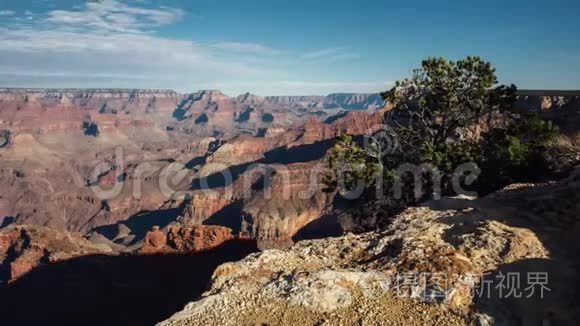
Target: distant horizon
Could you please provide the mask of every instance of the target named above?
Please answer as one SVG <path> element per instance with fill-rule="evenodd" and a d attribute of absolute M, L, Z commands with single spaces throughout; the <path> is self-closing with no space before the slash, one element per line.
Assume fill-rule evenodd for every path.
<path fill-rule="evenodd" d="M 282 95 L 262 95 L 251 92 L 245 92 L 235 95 L 228 94 L 218 89 L 200 89 L 188 92 L 182 92 L 171 89 L 147 88 L 129 88 L 103 87 L 71 88 L 67 87 L 63 88 L 47 87 L 10 87 L 0 86 L 0 92 L 9 90 L 22 91 L 121 91 L 125 91 L 130 92 L 134 91 L 153 92 L 173 92 L 180 95 L 187 95 L 207 91 L 218 91 L 230 98 L 234 98 L 248 94 L 264 98 L 273 97 L 326 97 L 334 95 L 380 95 L 381 92 L 337 92 L 326 94 L 304 94 Z M 580 96 L 580 89 L 518 89 L 517 92 L 520 95 L 533 95 L 556 96 L 573 95 Z"/>
<path fill-rule="evenodd" d="M 577 41 L 580 22 L 575 15 L 580 9 L 579 1 L 557 0 L 550 2 L 538 0 L 508 2 L 496 0 L 482 2 L 444 1 L 391 2 L 379 0 L 338 0 L 331 3 L 300 0 L 289 2 L 261 0 L 252 1 L 116 0 L 89 1 L 84 0 L 40 1 L 5 0 L 0 7 L 0 85 L 17 87 L 52 88 L 113 88 L 170 89 L 185 93 L 193 88 L 222 90 L 225 94 L 242 94 L 247 90 L 263 96 L 297 96 L 294 94 L 377 93 L 389 89 L 393 82 L 410 76 L 426 57 L 440 57 L 455 61 L 470 55 L 479 56 L 494 65 L 501 84 L 514 84 L 523 89 L 580 89 L 580 45 Z"/>
<path fill-rule="evenodd" d="M 91 87 L 75 88 L 65 87 L 61 88 L 57 87 L 14 87 L 0 86 L 0 91 L 10 90 L 33 91 L 110 91 L 139 91 L 162 92 L 172 92 L 183 95 L 192 94 L 207 91 L 218 91 L 228 97 L 234 98 L 240 96 L 248 94 L 265 98 L 270 97 L 324 97 L 332 95 L 353 95 L 351 94 L 360 95 L 379 95 L 381 92 L 337 92 L 326 94 L 304 94 L 282 95 L 263 95 L 252 92 L 243 92 L 236 95 L 231 95 L 226 93 L 219 89 L 199 89 L 194 91 L 182 92 L 171 89 L 155 88 L 131 88 L 109 87 Z"/>

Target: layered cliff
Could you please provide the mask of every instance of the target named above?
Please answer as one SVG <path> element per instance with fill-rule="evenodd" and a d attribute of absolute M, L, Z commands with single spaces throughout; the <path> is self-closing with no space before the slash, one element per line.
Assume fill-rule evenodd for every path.
<path fill-rule="evenodd" d="M 314 118 L 322 121 L 330 118 L 343 111 L 358 110 L 373 110 L 383 107 L 383 102 L 378 94 L 332 94 L 328 96 L 274 96 L 262 97 L 247 93 L 234 98 L 227 96 L 217 90 L 207 90 L 191 94 L 179 104 L 174 113 L 176 121 L 171 127 L 189 133 L 198 134 L 203 133 L 208 134 L 212 133 L 227 137 L 244 133 L 256 134 L 257 130 L 275 127 L 288 127 L 301 124 L 307 119 Z"/>
<path fill-rule="evenodd" d="M 298 109 L 310 109 L 314 108 L 331 110 L 329 109 L 350 110 L 372 110 L 382 107 L 384 102 L 379 94 L 344 93 L 337 93 L 335 94 L 330 94 L 327 96 L 270 96 L 266 97 L 266 100 L 271 103 L 287 106 Z"/>
<path fill-rule="evenodd" d="M 230 97 L 217 90 L 204 90 L 189 94 L 181 94 L 167 90 L 78 89 L 0 89 L 0 128 L 15 132 L 46 133 L 54 131 L 71 132 L 75 130 L 80 132 L 83 121 L 95 122 L 101 132 L 105 132 L 141 126 L 145 127 L 176 128 L 189 133 L 207 136 L 222 134 L 232 136 L 244 133 L 256 134 L 260 128 L 285 127 L 302 123 L 306 118 L 313 117 L 319 120 L 335 119 L 340 118 L 341 112 L 361 110 L 372 111 L 382 108 L 384 104 L 379 94 L 338 93 L 325 96 L 272 96 L 262 97 L 248 93 L 234 97 Z M 520 90 L 515 105 L 517 109 L 528 111 L 558 111 L 557 115 L 572 114 L 577 115 L 580 99 L 580 91 L 542 91 Z"/>
<path fill-rule="evenodd" d="M 530 90 L 523 90 L 518 92 L 518 98 L 515 104 L 516 109 L 525 112 L 535 112 L 539 113 L 545 117 L 552 120 L 564 130 L 570 132 L 574 132 L 578 130 L 578 125 L 580 122 L 580 91 Z"/>
<path fill-rule="evenodd" d="M 119 128 L 129 128 L 137 123 L 143 123 L 147 126 L 153 126 L 158 119 L 168 120 L 175 107 L 182 100 L 183 95 L 171 91 L 159 90 L 128 90 L 106 89 L 0 89 L 0 120 L 14 132 L 45 133 L 56 131 L 71 133 L 76 131 L 80 134 L 82 121 L 95 121 L 100 128 L 101 132 L 113 131 Z"/>

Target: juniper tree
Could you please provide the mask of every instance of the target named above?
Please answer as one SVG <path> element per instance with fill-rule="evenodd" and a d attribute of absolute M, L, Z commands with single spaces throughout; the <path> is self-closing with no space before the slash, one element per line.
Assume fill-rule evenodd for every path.
<path fill-rule="evenodd" d="M 410 159 L 418 159 L 420 150 L 426 147 L 437 148 L 459 140 L 458 130 L 462 128 L 476 123 L 487 116 L 489 118 L 494 111 L 504 111 L 511 108 L 516 96 L 516 86 L 497 85 L 497 77 L 494 69 L 489 62 L 485 62 L 480 57 L 469 57 L 458 61 L 448 61 L 442 58 L 430 58 L 423 61 L 420 68 L 414 70 L 411 78 L 396 82 L 392 89 L 381 94 L 384 99 L 394 107 L 387 119 L 397 128 L 403 147 L 401 148 L 406 157 Z"/>
<path fill-rule="evenodd" d="M 327 179 L 327 183 L 332 188 L 340 185 L 336 178 L 344 178 L 342 185 L 350 186 L 358 180 L 366 182 L 370 186 L 377 180 L 368 176 L 376 176 L 377 165 L 389 183 L 394 176 L 393 171 L 399 164 L 408 163 L 418 164 L 430 163 L 449 175 L 455 166 L 466 160 L 473 161 L 479 160 L 480 150 L 470 144 L 463 141 L 458 132 L 462 128 L 490 119 L 492 111 L 506 111 L 511 108 L 516 96 L 516 86 L 497 85 L 497 77 L 491 64 L 478 57 L 469 57 L 458 61 L 448 61 L 442 58 L 429 58 L 423 61 L 420 68 L 413 70 L 412 77 L 396 82 L 393 88 L 381 94 L 392 108 L 385 116 L 385 123 L 393 127 L 397 136 L 397 144 L 389 154 L 378 157 L 373 154 L 374 148 L 362 147 L 352 142 L 352 139 L 341 138 L 331 152 L 329 162 L 332 177 Z M 349 167 L 346 175 L 344 166 Z"/>

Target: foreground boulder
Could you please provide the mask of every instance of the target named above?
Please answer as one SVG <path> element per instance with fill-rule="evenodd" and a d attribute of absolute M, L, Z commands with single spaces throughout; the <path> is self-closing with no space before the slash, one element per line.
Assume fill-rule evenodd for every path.
<path fill-rule="evenodd" d="M 393 218 L 389 226 L 380 231 L 319 240 L 303 241 L 286 250 L 269 250 L 254 254 L 239 262 L 223 264 L 214 273 L 210 290 L 160 325 L 245 325 L 249 324 L 284 325 L 384 325 L 388 324 L 421 325 L 442 325 L 539 324 L 546 322 L 562 325 L 576 325 L 580 316 L 576 299 L 580 285 L 575 275 L 579 268 L 577 236 L 580 216 L 578 180 L 572 178 L 559 183 L 536 185 L 516 185 L 482 199 L 448 198 L 427 203 L 421 207 L 411 208 Z M 508 296 L 501 279 L 507 275 L 519 275 L 520 281 L 512 283 L 512 295 Z M 545 276 L 543 284 L 529 276 Z M 488 293 L 480 290 L 491 281 Z"/>

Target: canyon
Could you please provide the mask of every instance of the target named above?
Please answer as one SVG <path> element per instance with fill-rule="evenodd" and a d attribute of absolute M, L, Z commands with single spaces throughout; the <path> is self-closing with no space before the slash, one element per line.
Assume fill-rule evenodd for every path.
<path fill-rule="evenodd" d="M 132 247 L 143 242 L 146 232 L 156 225 L 167 232 L 172 223 L 180 218 L 194 225 L 220 225 L 231 229 L 234 234 L 262 241 L 265 248 L 289 245 L 300 230 L 321 217 L 333 214 L 334 199 L 322 191 L 326 152 L 339 134 L 364 135 L 382 128 L 384 113 L 389 110 L 377 94 L 333 94 L 326 96 L 258 96 L 247 93 L 231 98 L 216 89 L 185 94 L 164 90 L 71 89 L 0 89 L 0 129 L 3 135 L 0 150 L 0 225 L 27 224 L 44 226 L 63 231 L 79 232 L 88 236 L 95 234 L 107 238 L 115 246 Z M 540 91 L 523 91 L 519 93 L 515 107 L 522 111 L 537 111 L 550 116 L 566 128 L 575 126 L 580 105 L 580 92 Z"/>
<path fill-rule="evenodd" d="M 167 318 L 194 296 L 201 295 L 215 268 L 222 262 L 237 260 L 252 252 L 270 249 L 263 257 L 276 254 L 284 262 L 296 251 L 318 246 L 325 247 L 328 243 L 307 242 L 297 249 L 291 245 L 300 240 L 339 236 L 357 229 L 359 221 L 344 213 L 345 203 L 326 191 L 322 180 L 325 174 L 327 153 L 338 135 L 347 134 L 361 137 L 383 129 L 385 115 L 391 108 L 378 94 L 333 94 L 326 96 L 258 96 L 247 93 L 232 98 L 215 89 L 185 94 L 164 90 L 75 89 L 0 89 L 0 271 L 0 281 L 4 284 L 27 284 L 26 275 L 49 265 L 64 266 L 78 273 L 76 262 L 81 261 L 93 266 L 112 264 L 113 269 L 132 268 L 151 269 L 145 280 L 123 280 L 136 291 L 159 291 L 143 285 L 156 279 L 155 272 L 170 278 L 166 271 L 151 267 L 152 262 L 166 260 L 177 268 L 182 255 L 190 258 L 188 265 L 208 260 L 199 279 L 161 315 Z M 564 130 L 577 130 L 580 114 L 580 92 L 524 91 L 519 92 L 515 107 L 520 112 L 538 112 L 558 124 Z M 193 313 L 187 310 L 175 319 L 176 324 L 189 324 Z M 211 297 L 223 279 L 233 278 L 227 274 L 216 279 L 207 297 Z M 364 235 L 361 248 L 374 238 L 384 237 L 383 233 Z M 526 256 L 543 258 L 546 254 L 540 248 Z M 243 270 L 253 270 L 255 256 L 240 264 L 251 264 Z M 77 286 L 99 287 L 79 281 L 70 287 L 73 292 Z M 160 321 L 159 315 L 154 315 L 143 321 L 151 323 Z M 107 282 L 120 271 L 115 270 L 102 281 Z M 47 273 L 47 279 L 63 277 Z M 440 318 L 456 318 L 444 313 Z M 348 250 L 340 243 L 338 251 Z M 190 310 L 201 304 L 193 302 Z"/>
<path fill-rule="evenodd" d="M 142 242 L 146 230 L 155 225 L 166 226 L 180 216 L 199 224 L 217 221 L 252 238 L 289 240 L 304 224 L 319 216 L 327 205 L 326 198 L 316 195 L 314 200 L 294 198 L 286 204 L 282 199 L 260 200 L 258 191 L 248 191 L 254 182 L 262 182 L 269 165 L 284 165 L 285 171 L 273 177 L 272 182 L 280 187 L 291 176 L 291 196 L 310 184 L 306 170 L 320 164 L 332 138 L 341 133 L 363 133 L 380 124 L 382 104 L 379 95 L 357 94 L 342 94 L 325 97 L 262 97 L 246 94 L 231 98 L 218 91 L 204 91 L 188 94 L 159 90 L 52 90 L 4 89 L 0 92 L 0 128 L 5 134 L 5 142 L 0 153 L 1 167 L 0 181 L 4 190 L 0 198 L 0 212 L 2 224 L 31 224 L 87 234 L 102 232 L 107 233 L 121 222 L 132 229 L 127 233 L 135 237 L 132 241 L 123 240 L 123 244 Z M 160 176 L 182 174 L 179 185 L 170 185 L 167 191 L 160 189 Z M 254 210 L 267 201 L 271 203 L 251 213 L 242 211 L 243 202 L 253 202 Z M 219 180 L 219 172 L 227 169 L 232 173 L 231 185 Z M 112 198 L 95 193 L 97 189 L 104 193 L 120 189 Z M 283 215 L 268 213 L 288 204 Z M 311 194 L 316 194 L 320 184 L 317 180 Z M 206 188 L 200 189 L 200 181 L 209 182 Z"/>

